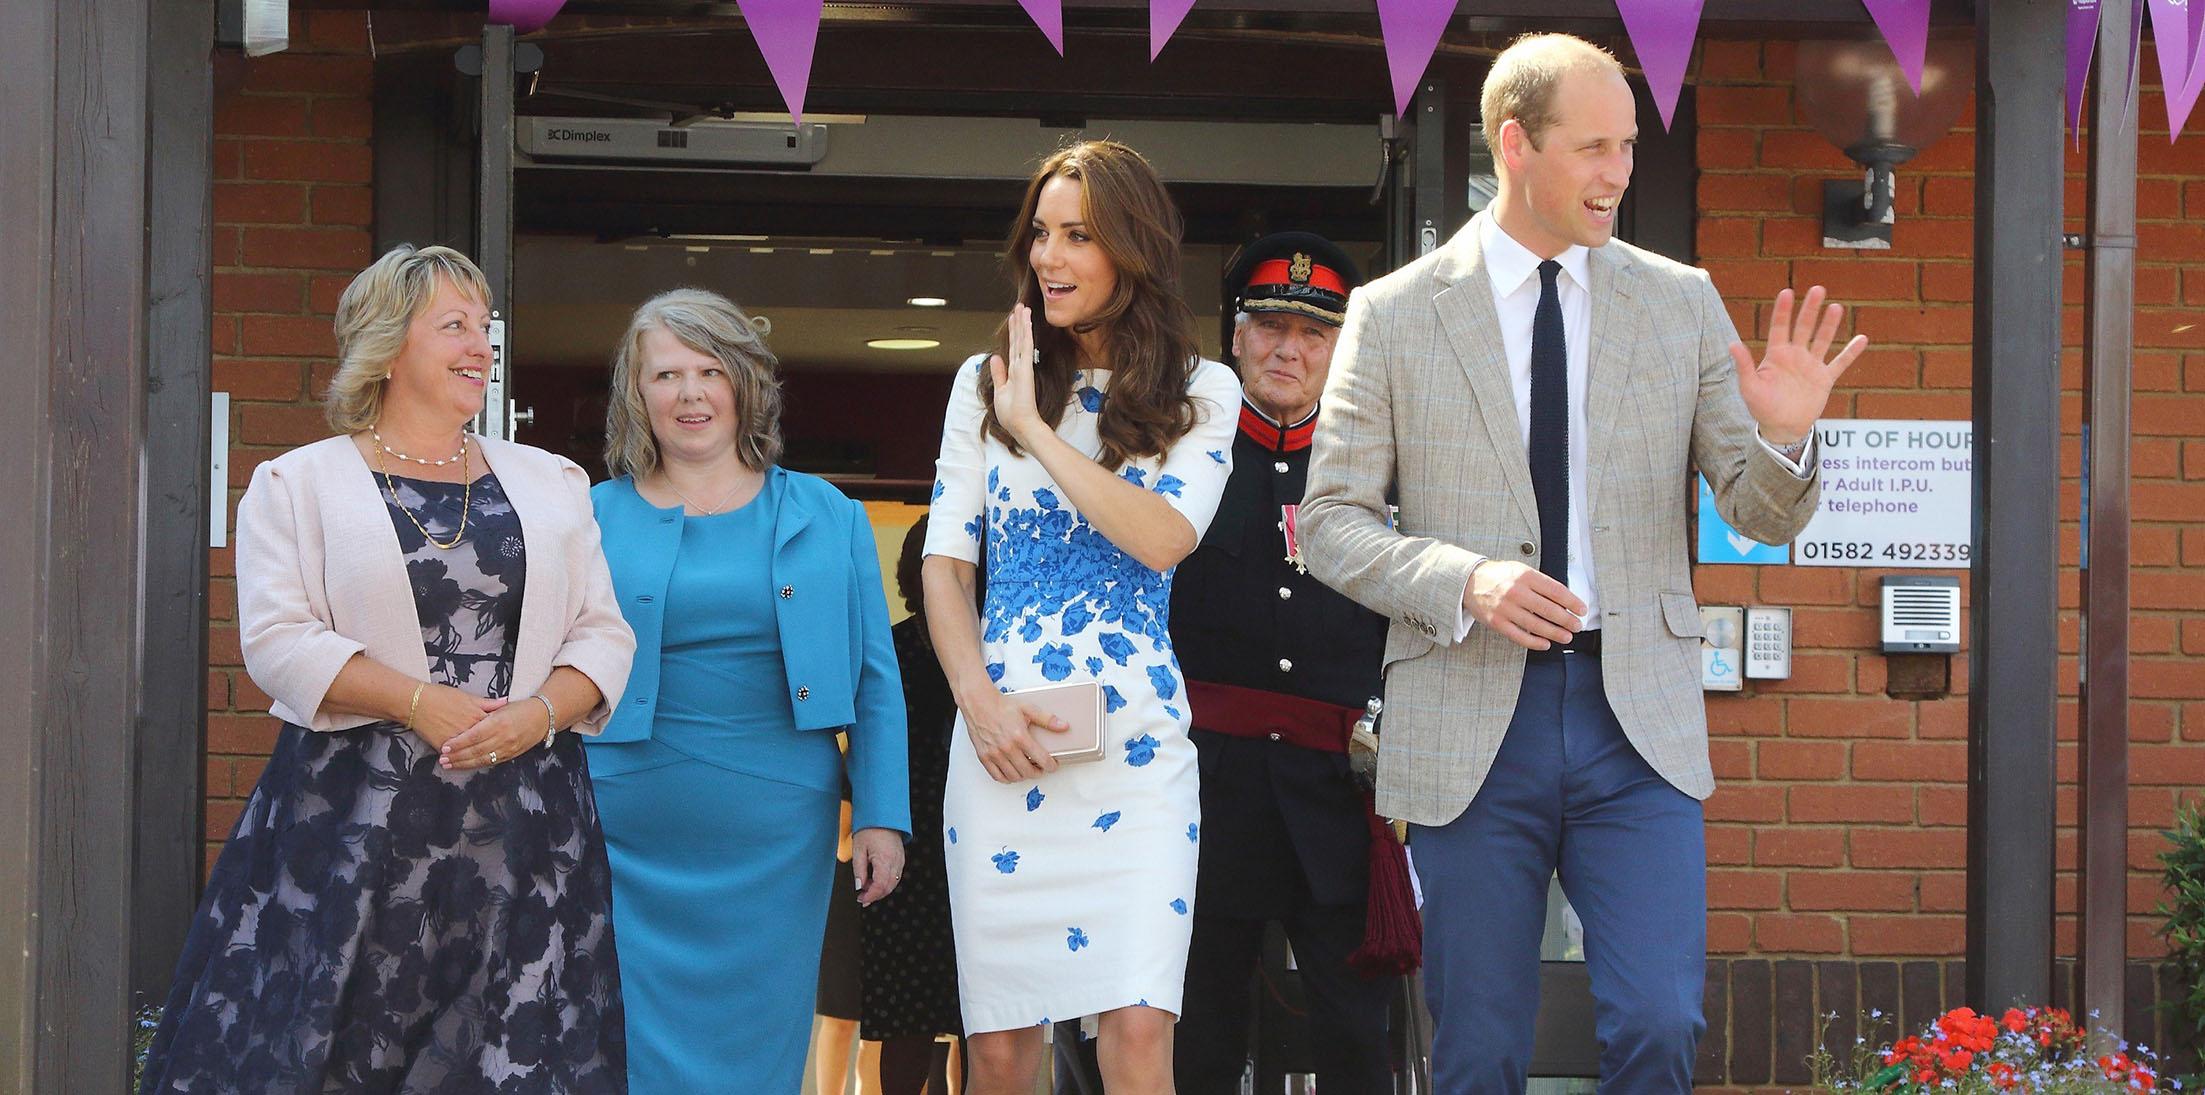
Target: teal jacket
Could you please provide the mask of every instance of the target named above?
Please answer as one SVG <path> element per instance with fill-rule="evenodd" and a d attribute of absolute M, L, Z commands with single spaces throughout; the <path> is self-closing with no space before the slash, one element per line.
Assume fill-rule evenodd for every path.
<path fill-rule="evenodd" d="M 847 731 L 853 826 L 910 830 L 906 714 L 874 538 L 863 507 L 820 478 L 772 467 L 761 490 L 770 493 L 776 514 L 771 576 L 789 697 L 799 731 Z M 638 645 L 622 701 L 594 745 L 644 741 L 652 735 L 660 682 L 664 600 L 681 541 L 682 513 L 678 507 L 661 509 L 644 500 L 627 476 L 596 484 L 591 494 L 616 595 Z"/>

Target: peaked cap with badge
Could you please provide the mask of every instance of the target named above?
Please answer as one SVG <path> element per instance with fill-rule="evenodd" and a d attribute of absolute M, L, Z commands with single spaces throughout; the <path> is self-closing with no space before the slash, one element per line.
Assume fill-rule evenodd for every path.
<path fill-rule="evenodd" d="M 1229 360 L 1232 328 L 1235 313 L 1291 313 L 1336 327 L 1343 325 L 1349 293 L 1362 284 L 1362 275 L 1353 260 L 1336 244 L 1311 232 L 1291 231 L 1267 235 L 1244 246 L 1229 263 L 1221 296 L 1229 304 L 1222 314 L 1222 342 Z"/>

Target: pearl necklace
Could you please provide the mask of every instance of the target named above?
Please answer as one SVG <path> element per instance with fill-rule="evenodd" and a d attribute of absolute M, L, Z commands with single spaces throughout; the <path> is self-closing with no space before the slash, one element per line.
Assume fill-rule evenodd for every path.
<path fill-rule="evenodd" d="M 400 460 L 424 466 L 441 468 L 451 463 L 463 462 L 467 455 L 467 434 L 463 431 L 460 435 L 459 449 L 456 455 L 445 459 L 432 460 L 408 455 L 391 448 L 381 437 L 378 431 L 371 427 L 371 436 L 383 453 Z"/>

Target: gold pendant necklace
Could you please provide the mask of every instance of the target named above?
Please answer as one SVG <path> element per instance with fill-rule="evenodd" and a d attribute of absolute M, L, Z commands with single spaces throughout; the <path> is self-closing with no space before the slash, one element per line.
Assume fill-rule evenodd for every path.
<path fill-rule="evenodd" d="M 464 446 L 459 458 L 462 462 L 461 471 L 464 481 L 462 506 L 457 530 L 449 542 L 440 542 L 433 537 L 422 523 L 398 497 L 393 479 L 387 471 L 382 454 L 377 452 L 377 470 L 381 475 L 386 489 L 392 502 L 409 520 L 429 545 L 440 550 L 449 550 L 455 547 L 463 540 L 471 507 L 471 495 L 472 477 L 468 475 Z"/>

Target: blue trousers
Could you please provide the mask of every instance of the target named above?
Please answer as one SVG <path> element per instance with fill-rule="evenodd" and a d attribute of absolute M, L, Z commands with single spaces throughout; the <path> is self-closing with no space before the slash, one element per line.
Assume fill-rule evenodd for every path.
<path fill-rule="evenodd" d="M 1634 1095 L 1689 1092 L 1696 1045 L 1706 1026 L 1701 1009 L 1705 962 L 1705 849 L 1701 803 L 1662 780 L 1631 746 L 1604 697 L 1599 657 L 1571 654 L 1528 662 L 1516 709 L 1492 770 L 1464 814 L 1444 826 L 1411 826 L 1410 841 L 1424 897 L 1424 979 L 1434 1026 L 1431 1067 L 1437 1095 L 1516 1095 L 1525 1089 L 1539 995 L 1540 944 L 1550 877 L 1557 874 L 1584 926 L 1586 959 L 1596 1010 L 1603 1091 Z"/>

